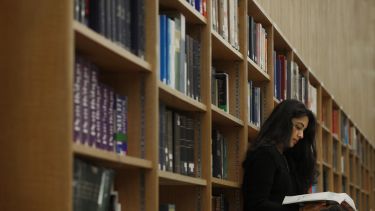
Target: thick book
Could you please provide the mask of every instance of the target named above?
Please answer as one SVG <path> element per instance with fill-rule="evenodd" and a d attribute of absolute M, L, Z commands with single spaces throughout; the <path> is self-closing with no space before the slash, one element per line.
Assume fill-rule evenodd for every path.
<path fill-rule="evenodd" d="M 292 196 L 286 196 L 283 201 L 283 205 L 285 204 L 304 203 L 322 201 L 333 202 L 334 204 L 338 204 L 343 207 L 350 207 L 355 211 L 357 210 L 355 206 L 355 204 L 353 200 L 349 195 L 345 193 L 325 192 L 318 192 L 320 193 L 315 193 L 307 194 Z"/>

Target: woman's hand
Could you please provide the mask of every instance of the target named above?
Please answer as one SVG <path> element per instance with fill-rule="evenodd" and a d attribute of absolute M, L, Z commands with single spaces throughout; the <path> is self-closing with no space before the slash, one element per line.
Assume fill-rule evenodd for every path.
<path fill-rule="evenodd" d="M 315 203 L 308 203 L 304 205 L 304 206 L 300 208 L 300 211 L 320 211 L 322 209 L 326 208 L 327 206 L 325 202 L 317 202 Z"/>

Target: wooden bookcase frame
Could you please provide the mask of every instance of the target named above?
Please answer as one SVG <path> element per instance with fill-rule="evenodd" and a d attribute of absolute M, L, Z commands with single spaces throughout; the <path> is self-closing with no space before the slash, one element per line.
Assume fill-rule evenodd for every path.
<path fill-rule="evenodd" d="M 239 50 L 235 49 L 211 28 L 211 0 L 206 1 L 207 17 L 203 16 L 184 0 L 170 0 L 146 1 L 145 12 L 145 60 L 136 56 L 73 19 L 73 1 L 58 1 L 37 0 L 28 2 L 7 1 L 1 4 L 0 11 L 2 22 L 9 21 L 2 37 L 3 49 L 0 54 L 2 74 L 0 81 L 1 95 L 1 117 L 2 139 L 0 143 L 0 166 L 2 170 L 0 194 L 7 196 L 0 199 L 0 210 L 32 210 L 47 211 L 52 207 L 57 211 L 72 211 L 73 157 L 83 157 L 93 162 L 116 170 L 116 187 L 120 194 L 120 201 L 126 209 L 156 211 L 160 203 L 175 203 L 178 210 L 212 210 L 212 194 L 221 190 L 227 197 L 231 205 L 230 210 L 241 210 L 241 189 L 242 171 L 241 164 L 247 148 L 260 129 L 248 122 L 247 99 L 249 95 L 246 84 L 249 79 L 262 86 L 266 93 L 263 99 L 264 116 L 268 115 L 279 102 L 274 98 L 272 53 L 274 49 L 282 51 L 287 55 L 288 60 L 295 61 L 310 82 L 317 90 L 317 129 L 318 169 L 320 173 L 316 191 L 323 191 L 323 170 L 327 175 L 327 191 L 347 191 L 355 201 L 360 210 L 375 209 L 375 148 L 348 115 L 349 125 L 355 127 L 358 143 L 354 144 L 350 134 L 348 146 L 341 142 L 340 127 L 337 136 L 332 134 L 332 108 L 345 112 L 290 44 L 277 26 L 254 0 L 239 0 L 238 16 L 239 24 Z M 73 103 L 73 83 L 74 57 L 76 51 L 83 53 L 88 59 L 107 71 L 104 78 L 121 93 L 128 95 L 130 117 L 129 136 L 131 140 L 129 147 L 129 155 L 123 156 L 75 144 L 72 139 Z M 197 25 L 200 29 L 201 53 L 201 101 L 196 101 L 173 89 L 159 81 L 159 11 L 164 9 L 179 11 L 185 15 L 188 23 Z M 158 170 L 158 146 L 159 104 L 160 100 L 174 108 L 188 112 L 193 112 L 201 116 L 201 177 L 192 177 Z M 240 107 L 238 111 L 226 113 L 211 104 L 211 65 L 216 62 L 223 62 L 238 79 L 230 82 L 238 87 L 238 102 L 231 96 L 230 110 Z M 235 143 L 231 147 L 231 166 L 228 181 L 212 177 L 211 156 L 211 130 L 217 126 L 229 129 L 224 133 Z M 264 73 L 247 55 L 248 48 L 247 15 L 251 15 L 266 28 L 267 38 L 268 73 Z M 333 170 L 332 155 L 333 141 L 337 144 L 338 168 Z M 329 159 L 324 159 L 322 149 L 327 148 Z M 345 166 L 340 165 L 343 156 Z"/>

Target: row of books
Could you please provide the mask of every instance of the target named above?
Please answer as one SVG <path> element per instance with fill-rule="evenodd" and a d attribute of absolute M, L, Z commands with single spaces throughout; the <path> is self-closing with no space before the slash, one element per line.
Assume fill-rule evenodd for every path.
<path fill-rule="evenodd" d="M 341 146 L 340 146 L 339 142 L 335 141 L 333 142 L 332 155 L 332 169 L 335 171 L 339 171 L 339 164 L 341 168 L 341 172 L 344 176 L 345 175 L 346 167 L 346 161 L 344 153 L 345 153 L 342 149 L 341 156 L 339 156 L 339 151 Z"/>
<path fill-rule="evenodd" d="M 341 113 L 341 122 L 340 120 L 341 124 L 340 125 L 341 139 L 343 143 L 343 144 L 348 145 L 349 143 L 349 124 L 348 120 L 349 121 L 347 117 L 344 113 Z"/>
<path fill-rule="evenodd" d="M 128 106 L 128 101 L 127 97 L 114 92 L 114 90 L 107 85 L 99 82 L 98 76 L 99 72 L 99 68 L 90 61 L 79 55 L 77 55 L 75 61 L 74 75 L 73 100 L 73 136 L 74 142 L 104 150 L 115 151 L 119 154 L 127 154 L 127 144 Z"/>
<path fill-rule="evenodd" d="M 268 56 L 267 55 L 267 44 L 268 46 L 267 38 L 267 34 L 265 29 L 261 23 L 257 23 L 255 22 L 253 17 L 251 16 L 247 16 L 248 22 L 247 20 L 248 42 L 248 57 L 252 60 L 258 65 L 260 69 L 267 73 L 268 72 L 267 65 Z"/>
<path fill-rule="evenodd" d="M 207 17 L 207 0 L 185 0 L 191 5 L 196 9 L 194 10 L 196 10 L 205 17 Z"/>
<path fill-rule="evenodd" d="M 249 112 L 248 121 L 252 124 L 258 127 L 262 124 L 263 114 L 262 116 L 263 110 L 263 100 L 262 102 L 263 96 L 261 87 L 259 87 L 255 86 L 252 80 L 248 80 L 248 94 L 249 92 L 248 101 L 248 110 Z"/>
<path fill-rule="evenodd" d="M 326 147 L 322 147 L 323 161 L 327 163 L 329 163 L 329 155 L 330 157 L 329 150 L 329 142 L 330 144 L 328 133 L 324 132 L 323 131 L 322 138 L 322 142 L 323 146 L 328 146 Z"/>
<path fill-rule="evenodd" d="M 228 74 L 224 72 L 217 72 L 215 67 L 212 67 L 212 72 L 211 85 L 212 83 L 211 92 L 211 96 L 212 104 L 217 106 L 219 108 L 229 113 L 229 74 Z"/>
<path fill-rule="evenodd" d="M 121 46 L 129 50 L 138 56 L 144 59 L 145 49 L 145 4 L 144 0 L 139 0 L 135 1 L 129 0 L 74 0 L 74 18 L 78 21 Z"/>
<path fill-rule="evenodd" d="M 73 186 L 73 211 L 121 211 L 121 205 L 118 200 L 119 196 L 118 192 L 114 190 L 114 180 L 115 174 L 114 170 L 95 165 L 79 158 L 75 158 L 74 161 Z"/>
<path fill-rule="evenodd" d="M 304 103 L 304 104 L 308 104 L 308 87 L 309 89 L 307 77 L 302 73 L 300 73 L 298 64 L 293 61 L 287 60 L 286 56 L 282 54 L 277 54 L 275 50 L 273 53 L 273 58 L 275 66 L 274 67 L 274 95 L 277 99 L 281 101 L 287 99 L 296 99 Z"/>
<path fill-rule="evenodd" d="M 318 106 L 317 99 L 317 88 L 312 85 L 312 84 L 308 82 L 308 94 L 307 99 L 308 97 L 307 106 L 317 117 L 317 104 Z"/>
<path fill-rule="evenodd" d="M 201 47 L 200 41 L 187 34 L 186 27 L 186 21 L 184 16 L 177 12 L 164 12 L 159 16 L 160 26 L 160 80 L 164 83 L 192 98 L 200 101 L 200 77 L 201 61 L 200 57 Z"/>
<path fill-rule="evenodd" d="M 176 205 L 174 204 L 169 203 L 167 204 L 160 204 L 159 207 L 159 211 L 175 211 L 176 209 Z"/>
<path fill-rule="evenodd" d="M 339 165 L 338 161 L 339 151 L 338 146 L 339 148 L 339 143 L 336 141 L 333 142 L 332 155 L 332 168 L 334 171 L 338 171 L 339 167 L 338 165 Z"/>
<path fill-rule="evenodd" d="M 339 133 L 339 120 L 340 110 L 335 108 L 333 109 L 332 110 L 332 133 L 338 137 Z"/>
<path fill-rule="evenodd" d="M 212 211 L 229 211 L 230 209 L 230 205 L 228 200 L 224 194 L 222 193 L 211 196 L 213 197 L 212 198 Z"/>
<path fill-rule="evenodd" d="M 195 130 L 197 120 L 184 113 L 172 110 L 162 103 L 160 103 L 159 108 L 159 170 L 168 171 L 190 176 L 196 176 L 196 139 L 196 134 Z"/>
<path fill-rule="evenodd" d="M 238 50 L 240 49 L 239 44 L 239 23 L 238 18 L 239 20 L 238 11 L 238 0 L 212 0 L 212 28 L 220 34 L 224 40 L 228 41 L 234 48 Z"/>
<path fill-rule="evenodd" d="M 216 129 L 213 129 L 212 132 L 212 176 L 217 178 L 224 179 L 228 179 L 228 141 L 220 131 Z"/>
<path fill-rule="evenodd" d="M 332 133 L 339 138 L 338 135 L 339 133 L 342 143 L 349 146 L 353 153 L 359 156 L 361 163 L 366 160 L 366 153 L 363 152 L 364 148 L 361 143 L 359 133 L 355 126 L 349 126 L 349 120 L 346 115 L 339 110 L 334 108 L 332 111 Z"/>

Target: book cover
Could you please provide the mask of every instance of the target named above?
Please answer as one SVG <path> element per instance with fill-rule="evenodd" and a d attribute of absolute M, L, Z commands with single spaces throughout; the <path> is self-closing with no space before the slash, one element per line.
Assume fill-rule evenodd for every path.
<path fill-rule="evenodd" d="M 226 73 L 216 73 L 215 76 L 216 79 L 218 84 L 218 107 L 223 110 L 229 113 L 229 75 Z"/>

